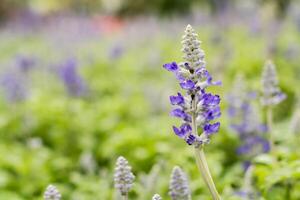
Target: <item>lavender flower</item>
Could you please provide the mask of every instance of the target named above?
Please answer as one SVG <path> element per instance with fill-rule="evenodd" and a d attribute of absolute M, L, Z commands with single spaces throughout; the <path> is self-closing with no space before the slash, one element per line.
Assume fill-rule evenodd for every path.
<path fill-rule="evenodd" d="M 44 200 L 59 200 L 61 199 L 61 195 L 57 188 L 54 186 L 53 185 L 49 185 L 46 189 L 46 190 L 44 194 Z"/>
<path fill-rule="evenodd" d="M 278 81 L 276 69 L 274 65 L 271 61 L 267 61 L 265 65 L 263 70 L 262 77 L 262 84 L 263 88 L 262 93 L 263 93 L 262 100 L 262 104 L 266 106 L 270 106 L 278 104 L 286 98 L 286 95 L 282 92 L 278 86 Z"/>
<path fill-rule="evenodd" d="M 77 71 L 77 65 L 75 60 L 71 59 L 68 59 L 61 67 L 60 72 L 60 76 L 63 81 L 68 92 L 71 96 L 82 96 L 85 94 L 86 90 L 86 86 L 83 80 L 80 76 Z"/>
<path fill-rule="evenodd" d="M 152 198 L 152 200 L 162 200 L 161 196 L 157 194 L 155 194 Z"/>
<path fill-rule="evenodd" d="M 119 190 L 122 196 L 127 196 L 130 189 L 131 189 L 135 177 L 131 171 L 131 167 L 129 166 L 128 162 L 124 157 L 120 156 L 117 160 L 116 165 L 115 172 L 114 176 L 115 188 Z"/>
<path fill-rule="evenodd" d="M 190 196 L 190 191 L 189 186 L 186 175 L 185 174 L 181 169 L 180 167 L 176 166 L 173 169 L 171 176 L 169 187 L 169 195 L 170 195 L 172 200 L 189 200 L 191 195 Z"/>
<path fill-rule="evenodd" d="M 171 111 L 170 115 L 182 119 L 182 125 L 179 127 L 173 126 L 173 129 L 176 135 L 185 140 L 187 144 L 196 146 L 197 147 L 205 143 L 208 143 L 212 134 L 218 132 L 220 126 L 220 122 L 213 122 L 213 120 L 219 118 L 221 114 L 219 105 L 220 101 L 220 97 L 206 92 L 206 88 L 212 85 L 220 85 L 220 82 L 213 82 L 209 73 L 205 67 L 204 52 L 200 47 L 200 42 L 197 38 L 197 34 L 189 24 L 186 28 L 182 43 L 183 45 L 182 51 L 184 55 L 185 62 L 178 64 L 175 62 L 164 64 L 163 67 L 167 70 L 174 73 L 182 89 L 186 91 L 183 96 L 179 91 L 176 95 L 170 96 L 170 103 L 177 107 Z M 202 128 L 203 134 L 200 135 L 196 132 L 192 132 L 192 126 L 194 120 L 195 121 L 196 126 Z"/>
<path fill-rule="evenodd" d="M 267 152 L 271 149 L 268 141 L 262 137 L 262 133 L 266 133 L 267 129 L 266 125 L 262 124 L 259 119 L 258 113 L 253 106 L 251 101 L 253 101 L 255 97 L 252 92 L 248 92 L 245 83 L 244 78 L 241 74 L 237 75 L 232 88 L 232 92 L 228 96 L 228 100 L 229 104 L 228 113 L 229 118 L 231 121 L 230 127 L 236 132 L 237 132 L 242 144 L 242 145 L 237 148 L 237 153 L 241 155 L 253 156 L 263 152 Z"/>

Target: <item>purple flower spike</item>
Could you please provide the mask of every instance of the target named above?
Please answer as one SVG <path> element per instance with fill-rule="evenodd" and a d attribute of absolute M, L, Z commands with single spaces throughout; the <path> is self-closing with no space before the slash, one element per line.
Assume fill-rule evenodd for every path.
<path fill-rule="evenodd" d="M 178 70 L 178 66 L 176 62 L 172 62 L 170 63 L 164 64 L 163 67 L 169 71 L 170 71 L 174 72 Z"/>
<path fill-rule="evenodd" d="M 187 80 L 185 81 L 180 83 L 180 85 L 182 88 L 183 89 L 190 90 L 194 89 L 195 85 L 195 83 L 191 80 Z"/>
<path fill-rule="evenodd" d="M 170 101 L 172 105 L 183 105 L 184 103 L 184 97 L 181 95 L 182 94 L 178 92 L 178 96 L 170 96 Z"/>
<path fill-rule="evenodd" d="M 197 34 L 189 24 L 185 31 L 182 42 L 183 46 L 182 50 L 184 61 L 179 63 L 178 65 L 174 62 L 165 64 L 163 67 L 174 74 L 185 94 L 178 93 L 175 95 L 170 96 L 170 104 L 178 107 L 174 109 L 170 112 L 171 116 L 180 118 L 183 123 L 179 128 L 173 126 L 173 130 L 177 136 L 185 140 L 187 144 L 192 145 L 197 148 L 210 142 L 210 135 L 217 132 L 220 126 L 219 122 L 212 124 L 209 122 L 221 116 L 220 107 L 220 97 L 206 92 L 206 88 L 212 85 L 219 85 L 221 82 L 213 82 L 212 78 L 206 68 L 205 54 L 200 45 L 201 43 L 197 38 Z M 203 132 L 199 136 L 198 132 Z M 197 129 L 203 129 L 200 131 Z"/>
<path fill-rule="evenodd" d="M 217 122 L 213 124 L 206 124 L 203 129 L 205 134 L 209 136 L 214 133 L 218 132 L 218 131 L 220 127 L 220 122 Z"/>

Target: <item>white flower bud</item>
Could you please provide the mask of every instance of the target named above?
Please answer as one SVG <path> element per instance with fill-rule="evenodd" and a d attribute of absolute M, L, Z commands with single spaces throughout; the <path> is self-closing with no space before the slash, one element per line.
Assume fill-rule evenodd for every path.
<path fill-rule="evenodd" d="M 191 68 L 196 69 L 200 67 L 204 67 L 205 63 L 204 56 L 205 58 L 205 54 L 204 52 L 200 47 L 201 42 L 198 40 L 198 36 L 195 32 L 191 25 L 188 25 L 185 30 L 185 33 L 183 37 L 182 44 L 183 46 L 182 51 L 184 55 L 183 58 L 190 63 Z"/>

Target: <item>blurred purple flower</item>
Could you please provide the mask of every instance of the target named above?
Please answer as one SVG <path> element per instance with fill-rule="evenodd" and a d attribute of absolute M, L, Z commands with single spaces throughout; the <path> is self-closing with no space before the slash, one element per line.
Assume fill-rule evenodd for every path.
<path fill-rule="evenodd" d="M 35 66 L 36 62 L 34 58 L 32 57 L 20 55 L 17 55 L 15 60 L 16 62 L 16 64 L 17 68 L 24 72 L 26 72 L 33 68 Z"/>
<path fill-rule="evenodd" d="M 23 100 L 26 99 L 27 95 L 28 95 L 28 91 L 24 82 L 16 73 L 9 72 L 4 74 L 1 77 L 1 84 L 4 94 L 4 95 L 9 102 L 18 102 Z"/>
<path fill-rule="evenodd" d="M 232 92 L 228 96 L 228 114 L 230 121 L 230 126 L 238 135 L 241 142 L 241 145 L 238 147 L 237 152 L 239 155 L 243 154 L 251 157 L 259 154 L 268 152 L 270 149 L 269 142 L 262 137 L 262 133 L 266 133 L 267 129 L 266 125 L 262 124 L 259 119 L 258 113 L 252 103 L 256 96 L 252 92 L 248 92 L 245 83 L 243 75 L 238 75 L 236 78 L 232 88 Z"/>
<path fill-rule="evenodd" d="M 62 80 L 69 94 L 69 95 L 79 97 L 79 96 L 83 96 L 85 95 L 87 90 L 85 82 L 79 74 L 77 70 L 77 64 L 75 60 L 74 59 L 70 59 L 68 60 L 60 66 L 59 73 Z"/>

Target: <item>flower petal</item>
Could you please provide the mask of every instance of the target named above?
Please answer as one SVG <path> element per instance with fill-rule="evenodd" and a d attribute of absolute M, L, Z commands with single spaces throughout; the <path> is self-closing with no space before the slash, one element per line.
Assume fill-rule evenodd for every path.
<path fill-rule="evenodd" d="M 187 80 L 182 82 L 181 81 L 180 85 L 182 88 L 183 89 L 191 90 L 195 88 L 195 83 L 191 80 Z"/>
<path fill-rule="evenodd" d="M 170 62 L 172 63 L 167 63 L 162 66 L 169 71 L 170 71 L 174 72 L 178 70 L 178 66 L 176 62 Z"/>

